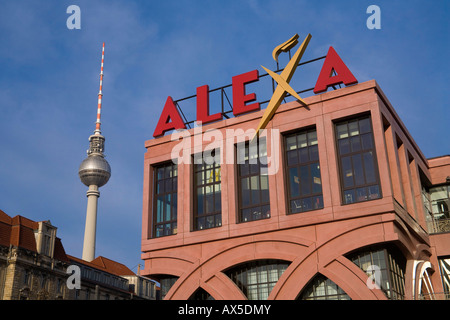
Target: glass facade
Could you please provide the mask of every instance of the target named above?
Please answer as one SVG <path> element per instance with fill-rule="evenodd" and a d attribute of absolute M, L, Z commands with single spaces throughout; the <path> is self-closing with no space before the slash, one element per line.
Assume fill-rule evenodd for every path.
<path fill-rule="evenodd" d="M 154 197 L 155 201 L 154 230 L 154 237 L 158 237 L 172 235 L 177 233 L 177 165 L 171 162 L 155 168 L 155 176 Z"/>
<path fill-rule="evenodd" d="M 365 201 L 380 198 L 381 193 L 371 120 L 370 116 L 366 115 L 359 118 L 335 123 L 336 140 L 341 182 L 343 204 Z M 324 208 L 321 171 L 319 158 L 317 132 L 315 128 L 308 128 L 283 136 L 284 148 L 284 171 L 286 178 L 286 198 L 289 215 Z M 237 176 L 237 222 L 239 223 L 271 218 L 267 147 L 265 137 L 237 144 L 236 172 Z M 203 230 L 222 226 L 222 201 L 220 152 L 216 150 L 218 154 L 210 153 L 210 159 L 193 155 L 193 192 L 192 201 L 193 207 L 191 231 Z M 177 165 L 171 162 L 155 167 L 153 217 L 153 238 L 177 234 Z M 444 204 L 440 203 L 441 207 L 448 212 Z"/>
<path fill-rule="evenodd" d="M 245 222 L 263 219 L 270 218 L 269 183 L 267 164 L 267 151 L 265 139 L 260 139 L 256 143 L 256 138 L 252 143 L 238 144 L 237 149 L 237 155 L 239 194 L 239 222 Z"/>
<path fill-rule="evenodd" d="M 351 300 L 349 296 L 338 286 L 332 281 L 321 274 L 317 274 L 309 283 L 302 292 L 299 296 L 297 300 Z"/>
<path fill-rule="evenodd" d="M 315 129 L 303 131 L 298 133 L 287 135 L 285 138 L 286 162 L 286 169 L 288 180 L 288 199 L 289 213 L 296 213 L 323 208 L 322 183 L 320 169 L 317 137 L 317 133 Z"/>
<path fill-rule="evenodd" d="M 290 262 L 278 260 L 256 260 L 236 266 L 225 272 L 228 277 L 236 283 L 236 284 L 246 296 L 250 300 L 266 300 L 279 278 L 287 268 Z"/>
<path fill-rule="evenodd" d="M 207 229 L 222 226 L 221 213 L 221 177 L 220 156 L 213 151 L 210 156 L 203 156 L 195 160 L 194 171 L 194 189 L 195 193 L 194 200 L 194 214 L 193 229 L 198 230 Z"/>
<path fill-rule="evenodd" d="M 351 254 L 346 257 L 348 258 L 370 276 L 372 276 L 373 270 L 379 270 L 380 272 L 380 278 L 381 290 L 384 292 L 388 299 L 397 300 L 403 299 L 405 294 L 405 278 L 406 260 L 398 249 L 392 246 L 388 249 L 384 248 L 369 248 Z M 378 267 L 376 269 L 372 266 Z"/>
<path fill-rule="evenodd" d="M 379 182 L 378 169 L 370 115 L 359 118 L 347 121 L 343 121 L 335 124 L 336 140 L 340 169 L 342 196 L 343 204 L 347 204 L 381 198 L 381 191 Z"/>

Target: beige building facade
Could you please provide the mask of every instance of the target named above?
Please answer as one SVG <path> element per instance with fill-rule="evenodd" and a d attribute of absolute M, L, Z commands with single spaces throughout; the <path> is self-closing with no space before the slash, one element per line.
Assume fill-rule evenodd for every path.
<path fill-rule="evenodd" d="M 131 300 L 138 299 L 155 300 L 157 295 L 157 288 L 155 282 L 147 278 L 137 275 L 124 265 L 118 262 L 100 256 L 89 262 L 66 254 L 60 238 L 57 237 L 57 228 L 48 221 L 36 222 L 21 216 L 11 217 L 4 212 L 0 210 L 0 300 Z"/>

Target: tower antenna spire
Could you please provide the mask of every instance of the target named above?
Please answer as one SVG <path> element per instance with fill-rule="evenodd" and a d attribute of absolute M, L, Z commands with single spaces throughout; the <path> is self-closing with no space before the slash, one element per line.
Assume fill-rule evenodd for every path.
<path fill-rule="evenodd" d="M 101 64 L 100 81 L 98 97 L 98 103 L 97 114 L 96 127 L 94 133 L 94 134 L 99 135 L 101 134 L 100 128 L 101 124 L 101 115 L 102 99 L 103 93 L 102 95 L 103 75 L 104 58 L 105 48 L 105 44 L 103 41 L 102 54 Z"/>

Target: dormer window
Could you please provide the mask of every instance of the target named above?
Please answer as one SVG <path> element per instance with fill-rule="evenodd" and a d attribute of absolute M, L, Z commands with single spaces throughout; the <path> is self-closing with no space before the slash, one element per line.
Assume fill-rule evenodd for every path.
<path fill-rule="evenodd" d="M 51 225 L 50 221 L 42 221 L 38 223 L 40 227 L 35 231 L 35 235 L 37 250 L 39 254 L 45 255 L 53 258 L 55 244 L 56 234 L 56 228 Z"/>

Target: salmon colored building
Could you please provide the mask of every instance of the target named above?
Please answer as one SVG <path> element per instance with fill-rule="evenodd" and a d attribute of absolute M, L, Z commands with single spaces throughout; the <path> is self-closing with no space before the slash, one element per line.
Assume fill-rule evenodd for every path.
<path fill-rule="evenodd" d="M 305 98 L 306 108 L 298 100 L 282 104 L 277 110 L 256 147 L 246 143 L 238 150 L 238 141 L 252 140 L 247 130 L 256 129 L 265 110 L 245 114 L 183 131 L 193 139 L 174 139 L 170 134 L 146 141 L 144 175 L 142 235 L 142 259 L 146 262 L 142 274 L 160 281 L 162 294 L 166 300 L 193 299 L 272 299 L 279 300 L 312 299 L 382 300 L 391 299 L 449 299 L 450 234 L 449 217 L 450 156 L 426 159 L 378 84 L 373 80 Z M 211 149 L 212 140 L 203 138 L 209 132 L 216 132 L 215 162 L 211 164 L 201 159 L 195 163 L 184 161 L 173 162 L 173 150 L 187 158 Z M 278 162 L 278 170 L 267 170 L 268 157 Z M 245 161 L 231 163 L 224 159 L 238 159 L 240 154 Z"/>

